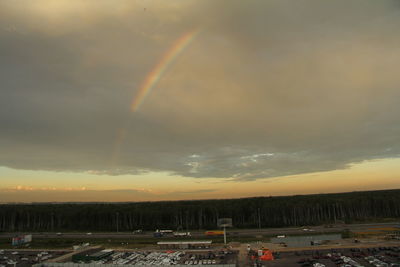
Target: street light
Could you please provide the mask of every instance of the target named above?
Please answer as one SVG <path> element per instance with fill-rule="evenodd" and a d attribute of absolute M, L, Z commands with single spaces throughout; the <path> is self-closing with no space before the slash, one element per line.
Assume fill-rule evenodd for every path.
<path fill-rule="evenodd" d="M 218 227 L 222 227 L 224 231 L 224 243 L 226 246 L 227 241 L 226 240 L 226 227 L 232 227 L 232 218 L 220 218 L 222 219 L 218 219 Z"/>

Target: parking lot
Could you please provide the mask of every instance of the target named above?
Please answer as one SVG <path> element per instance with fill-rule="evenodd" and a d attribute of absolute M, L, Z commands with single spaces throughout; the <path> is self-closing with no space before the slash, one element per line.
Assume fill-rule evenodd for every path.
<path fill-rule="evenodd" d="M 366 248 L 339 249 L 321 250 L 286 252 L 274 253 L 275 259 L 274 261 L 264 262 L 260 262 L 258 266 L 275 267 L 298 267 L 300 266 L 304 267 L 308 266 L 319 267 L 362 267 L 360 266 L 369 267 L 400 267 L 400 247 L 396 246 L 397 247 L 388 247 Z"/>
<path fill-rule="evenodd" d="M 176 251 L 159 252 L 155 251 L 143 251 L 121 252 L 114 252 L 99 260 L 90 261 L 89 263 L 96 264 L 132 265 L 176 265 L 180 264 L 189 265 L 205 265 L 228 264 L 235 264 L 237 260 L 237 252 L 229 250 L 211 250 L 209 251 L 198 251 L 194 252 Z"/>
<path fill-rule="evenodd" d="M 0 250 L 0 267 L 9 266 L 19 266 L 17 267 L 31 266 L 34 264 L 46 261 L 50 259 L 56 258 L 69 252 L 64 251 L 30 251 L 20 250 L 16 251 L 8 250 Z"/>

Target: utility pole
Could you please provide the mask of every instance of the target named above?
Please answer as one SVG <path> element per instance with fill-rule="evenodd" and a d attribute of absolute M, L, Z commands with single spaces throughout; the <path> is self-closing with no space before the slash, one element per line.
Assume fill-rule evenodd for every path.
<path fill-rule="evenodd" d="M 261 229 L 261 219 L 260 208 L 258 208 L 258 228 Z"/>

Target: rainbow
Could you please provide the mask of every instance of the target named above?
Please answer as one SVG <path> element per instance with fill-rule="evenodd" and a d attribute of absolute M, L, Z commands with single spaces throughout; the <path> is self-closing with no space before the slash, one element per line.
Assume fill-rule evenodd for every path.
<path fill-rule="evenodd" d="M 155 66 L 147 75 L 140 87 L 137 93 L 133 99 L 131 105 L 131 111 L 134 112 L 138 110 L 145 99 L 156 85 L 168 68 L 174 61 L 195 38 L 198 34 L 200 30 L 193 30 L 183 35 L 172 44 L 172 45 L 166 52 L 161 59 Z"/>

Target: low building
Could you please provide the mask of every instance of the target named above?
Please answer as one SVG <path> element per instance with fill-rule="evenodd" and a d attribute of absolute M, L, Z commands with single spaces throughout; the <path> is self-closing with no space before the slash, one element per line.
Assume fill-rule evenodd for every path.
<path fill-rule="evenodd" d="M 75 262 L 86 262 L 97 261 L 107 257 L 113 253 L 113 250 L 109 249 L 105 249 L 105 250 L 98 251 L 90 254 L 86 253 L 82 253 L 76 254 L 72 256 L 72 261 Z"/>

